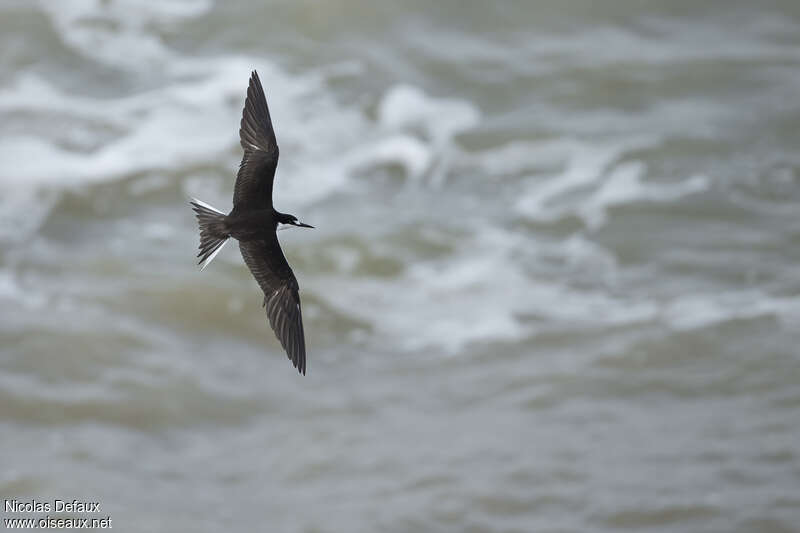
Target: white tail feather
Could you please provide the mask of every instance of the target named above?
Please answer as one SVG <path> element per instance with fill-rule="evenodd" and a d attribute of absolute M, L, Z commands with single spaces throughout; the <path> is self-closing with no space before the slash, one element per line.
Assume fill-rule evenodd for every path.
<path fill-rule="evenodd" d="M 197 255 L 201 258 L 200 265 L 202 271 L 217 255 L 229 238 L 226 227 L 225 222 L 226 215 L 222 212 L 208 204 L 195 198 L 192 198 L 191 204 L 197 218 L 200 232 L 200 253 Z"/>
<path fill-rule="evenodd" d="M 216 213 L 223 215 L 225 214 L 212 206 L 196 198 L 192 197 L 192 201 Z"/>
<path fill-rule="evenodd" d="M 200 271 L 204 270 L 207 265 L 211 263 L 211 262 L 217 255 L 222 249 L 228 241 L 227 238 L 220 246 L 204 260 L 200 264 Z"/>

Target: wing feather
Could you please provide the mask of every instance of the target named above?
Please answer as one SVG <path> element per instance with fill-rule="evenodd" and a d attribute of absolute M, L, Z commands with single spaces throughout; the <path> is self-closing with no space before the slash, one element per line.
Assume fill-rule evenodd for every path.
<path fill-rule="evenodd" d="M 264 209 L 272 207 L 272 194 L 274 175 L 278 163 L 279 152 L 265 95 L 257 71 L 252 71 L 240 126 L 240 143 L 244 151 L 235 185 L 233 203 L 235 209 Z"/>
<path fill-rule="evenodd" d="M 247 241 L 238 243 L 245 262 L 264 293 L 263 305 L 272 328 L 291 361 L 301 374 L 306 374 L 306 358 L 304 334 L 298 284 L 275 238 L 274 243 L 266 241 Z"/>

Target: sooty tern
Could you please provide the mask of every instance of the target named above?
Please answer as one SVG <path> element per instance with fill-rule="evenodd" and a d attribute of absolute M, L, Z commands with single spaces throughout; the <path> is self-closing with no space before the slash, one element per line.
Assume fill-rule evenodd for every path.
<path fill-rule="evenodd" d="M 198 220 L 200 232 L 199 254 L 201 269 L 207 266 L 231 237 L 237 239 L 244 260 L 264 294 L 263 303 L 272 328 L 295 367 L 304 375 L 306 370 L 306 353 L 298 283 L 281 249 L 276 233 L 279 224 L 311 228 L 312 226 L 298 221 L 297 217 L 274 210 L 272 199 L 273 184 L 279 153 L 267 103 L 257 72 L 253 71 L 251 75 L 239 131 L 241 145 L 244 151 L 234 188 L 232 211 L 228 215 L 195 198 L 190 202 Z"/>

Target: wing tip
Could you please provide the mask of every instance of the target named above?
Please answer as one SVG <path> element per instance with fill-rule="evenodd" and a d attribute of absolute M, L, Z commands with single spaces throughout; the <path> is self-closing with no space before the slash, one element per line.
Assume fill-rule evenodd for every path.
<path fill-rule="evenodd" d="M 240 144 L 244 150 L 258 150 L 266 152 L 276 158 L 278 154 L 277 144 L 265 93 L 256 70 L 253 69 L 249 81 L 242 116 L 239 125 Z"/>
<path fill-rule="evenodd" d="M 262 85 L 260 81 L 260 78 L 255 68 L 251 73 L 249 81 L 249 89 L 251 89 L 257 94 L 253 96 L 257 96 L 259 93 L 263 95 L 263 90 Z M 250 91 L 248 90 L 247 96 L 250 97 Z"/>

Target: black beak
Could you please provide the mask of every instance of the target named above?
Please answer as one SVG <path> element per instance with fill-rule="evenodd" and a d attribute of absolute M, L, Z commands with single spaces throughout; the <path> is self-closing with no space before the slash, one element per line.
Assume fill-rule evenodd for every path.
<path fill-rule="evenodd" d="M 313 228 L 315 227 L 301 222 L 297 222 L 293 225 L 295 225 L 299 227 Z"/>

